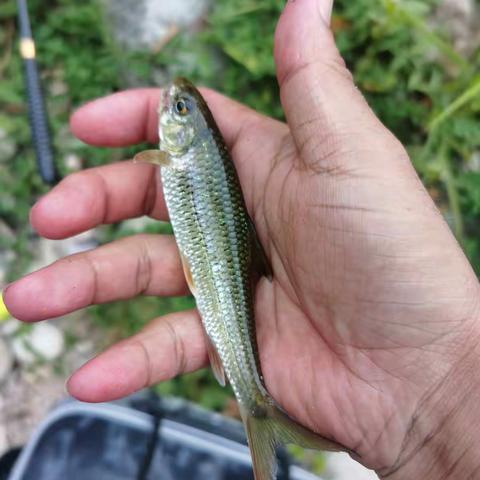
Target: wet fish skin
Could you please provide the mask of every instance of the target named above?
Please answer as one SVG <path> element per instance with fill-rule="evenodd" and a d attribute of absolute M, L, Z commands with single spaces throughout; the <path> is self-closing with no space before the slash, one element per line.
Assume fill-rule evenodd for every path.
<path fill-rule="evenodd" d="M 164 92 L 159 113 L 160 153 L 158 159 L 166 204 L 184 267 L 185 275 L 196 301 L 205 331 L 211 365 L 218 380 L 223 384 L 225 374 L 231 384 L 239 405 L 253 459 L 255 480 L 273 480 L 276 474 L 275 447 L 285 443 L 295 443 L 310 448 L 341 450 L 340 446 L 309 431 L 291 419 L 276 403 L 268 393 L 263 383 L 257 349 L 254 320 L 252 272 L 255 259 L 266 259 L 247 212 L 237 174 L 220 132 L 204 99 L 195 87 L 187 80 L 176 79 Z"/>

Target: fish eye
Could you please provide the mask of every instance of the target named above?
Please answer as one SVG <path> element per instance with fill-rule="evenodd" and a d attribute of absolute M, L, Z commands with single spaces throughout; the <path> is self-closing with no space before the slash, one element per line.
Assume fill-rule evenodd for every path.
<path fill-rule="evenodd" d="M 190 111 L 190 107 L 188 103 L 185 99 L 180 99 L 176 101 L 175 106 L 175 110 L 178 114 L 183 116 L 189 113 Z"/>

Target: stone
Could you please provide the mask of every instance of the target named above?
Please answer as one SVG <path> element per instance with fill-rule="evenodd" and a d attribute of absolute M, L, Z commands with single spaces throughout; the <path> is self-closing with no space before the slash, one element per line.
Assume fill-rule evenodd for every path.
<path fill-rule="evenodd" d="M 480 150 L 475 150 L 472 154 L 467 164 L 467 170 L 469 171 L 476 172 L 480 173 Z"/>
<path fill-rule="evenodd" d="M 0 385 L 3 384 L 10 373 L 13 366 L 13 357 L 10 348 L 4 339 L 0 338 Z"/>
<path fill-rule="evenodd" d="M 209 4 L 208 0 L 177 0 L 173 2 L 159 2 L 155 0 L 102 0 L 106 11 L 107 22 L 111 24 L 113 36 L 118 44 L 131 50 L 137 50 L 146 49 L 157 50 L 175 34 L 177 30 L 193 28 L 206 13 Z"/>
<path fill-rule="evenodd" d="M 14 260 L 15 256 L 14 252 L 8 248 L 0 248 L 0 288 L 2 288 L 5 282 L 7 271 L 11 262 Z M 15 235 L 12 229 L 4 222 L 0 219 L 0 237 L 3 242 L 15 242 Z M 2 197 L 2 205 L 3 203 L 3 195 Z"/>
<path fill-rule="evenodd" d="M 57 359 L 63 353 L 65 344 L 63 332 L 53 325 L 47 322 L 44 322 L 33 325 L 26 333 L 15 335 L 11 340 L 12 349 L 15 357 L 21 365 L 30 365 L 40 361 L 51 361 Z"/>
<path fill-rule="evenodd" d="M 10 161 L 16 152 L 17 148 L 16 144 L 13 140 L 8 134 L 6 130 L 0 127 L 0 163 L 2 163 Z"/>
<path fill-rule="evenodd" d="M 474 0 L 442 0 L 439 5 L 432 20 L 440 24 L 448 31 L 452 38 L 456 50 L 460 53 L 468 56 L 474 52 L 480 45 L 480 30 L 477 25 L 480 19 L 480 14 L 478 6 Z"/>
<path fill-rule="evenodd" d="M 82 168 L 82 159 L 77 154 L 71 153 L 67 153 L 64 157 L 63 161 L 65 166 L 68 170 L 70 172 L 80 171 Z"/>

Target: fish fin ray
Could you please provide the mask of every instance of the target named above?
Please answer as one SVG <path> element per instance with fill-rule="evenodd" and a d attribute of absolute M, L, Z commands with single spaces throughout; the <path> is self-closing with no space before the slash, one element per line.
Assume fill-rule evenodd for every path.
<path fill-rule="evenodd" d="M 272 399 L 268 398 L 266 405 L 258 407 L 260 414 L 255 415 L 241 406 L 241 414 L 247 435 L 248 443 L 251 451 L 255 480 L 275 480 L 277 469 L 276 448 L 282 445 L 295 444 L 308 449 L 335 451 L 344 451 L 348 449 L 333 441 L 316 434 L 291 419 Z"/>
<path fill-rule="evenodd" d="M 133 161 L 135 162 L 148 163 L 156 165 L 164 166 L 169 164 L 168 157 L 166 153 L 160 150 L 156 149 L 146 150 L 137 153 L 134 157 Z"/>
<path fill-rule="evenodd" d="M 211 368 L 214 375 L 219 384 L 223 387 L 226 385 L 226 378 L 224 368 L 222 362 L 216 349 L 212 341 L 205 331 L 205 339 L 207 347 L 207 350 Z"/>
<path fill-rule="evenodd" d="M 272 423 L 264 418 L 260 419 L 253 416 L 244 407 L 240 406 L 241 415 L 246 431 L 248 443 L 252 458 L 252 463 L 255 480 L 275 480 L 278 467 L 276 459 L 276 438 Z"/>
<path fill-rule="evenodd" d="M 253 266 L 256 272 L 261 276 L 266 276 L 270 282 L 273 277 L 273 272 L 270 263 L 263 247 L 259 239 L 252 219 L 248 217 L 249 226 L 251 239 L 252 257 Z"/>
<path fill-rule="evenodd" d="M 186 258 L 183 253 L 180 253 L 181 260 L 184 274 L 186 281 L 191 292 L 194 297 L 196 296 L 196 289 L 191 270 L 190 266 L 187 259 Z"/>

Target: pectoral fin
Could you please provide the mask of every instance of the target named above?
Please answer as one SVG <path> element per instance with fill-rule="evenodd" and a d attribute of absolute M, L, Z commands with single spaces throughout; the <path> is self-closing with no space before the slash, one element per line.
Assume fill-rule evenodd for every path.
<path fill-rule="evenodd" d="M 207 333 L 205 331 L 205 341 L 207 346 L 207 350 L 211 368 L 215 377 L 221 386 L 226 386 L 226 380 L 224 368 L 218 353 L 213 343 Z"/>
<path fill-rule="evenodd" d="M 158 150 L 152 149 L 154 150 L 147 150 L 137 153 L 134 157 L 134 162 L 139 162 L 148 163 L 161 166 L 169 165 L 168 157 L 166 153 L 162 151 L 157 149 Z"/>
<path fill-rule="evenodd" d="M 252 260 L 253 266 L 256 272 L 261 276 L 266 276 L 270 282 L 272 281 L 273 275 L 272 269 L 263 247 L 258 238 L 254 224 L 250 217 L 248 217 L 250 230 L 252 254 Z"/>

